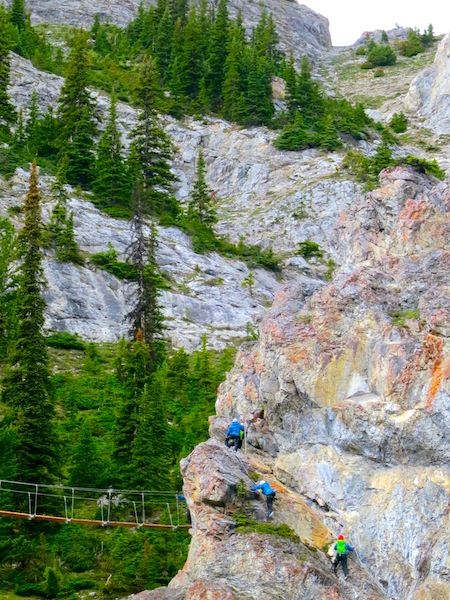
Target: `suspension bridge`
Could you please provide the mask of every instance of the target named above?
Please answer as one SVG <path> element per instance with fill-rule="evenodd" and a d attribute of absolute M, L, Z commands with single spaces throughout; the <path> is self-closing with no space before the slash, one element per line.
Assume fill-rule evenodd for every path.
<path fill-rule="evenodd" d="M 136 528 L 170 530 L 189 529 L 191 525 L 187 522 L 185 501 L 180 500 L 181 493 L 172 491 L 143 491 L 74 487 L 58 485 L 46 485 L 5 480 L 0 480 L 0 517 L 17 518 L 66 524 L 71 523 L 91 526 Z M 10 509 L 20 506 L 19 510 Z"/>

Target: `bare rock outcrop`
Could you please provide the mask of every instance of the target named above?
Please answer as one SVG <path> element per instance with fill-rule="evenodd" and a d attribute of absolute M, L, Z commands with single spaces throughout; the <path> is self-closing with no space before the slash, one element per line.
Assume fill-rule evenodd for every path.
<path fill-rule="evenodd" d="M 448 33 L 439 44 L 433 64 L 417 75 L 411 83 L 409 91 L 404 100 L 404 106 L 407 111 L 416 113 L 425 120 L 424 125 L 441 134 L 450 134 L 450 33 Z"/>
<path fill-rule="evenodd" d="M 310 280 L 281 290 L 260 324 L 260 341 L 242 346 L 235 366 L 218 393 L 217 416 L 210 421 L 213 440 L 198 446 L 183 464 L 184 488 L 193 516 L 193 538 L 187 563 L 169 587 L 186 591 L 198 578 L 226 583 L 242 599 L 244 588 L 251 598 L 330 598 L 389 598 L 399 600 L 432 600 L 450 595 L 449 554 L 450 448 L 450 268 L 450 181 L 441 182 L 406 168 L 391 168 L 381 174 L 381 187 L 342 213 L 335 237 L 341 246 L 344 264 L 330 285 Z M 302 563 L 293 576 L 290 567 L 293 554 L 262 535 L 235 532 L 230 514 L 240 479 L 248 490 L 255 474 L 268 480 L 278 493 L 274 522 L 288 524 L 304 542 L 317 548 L 314 563 L 308 554 L 308 571 L 314 580 L 314 592 L 310 594 Z M 357 547 L 357 564 L 351 562 L 352 586 L 329 579 L 321 549 L 341 532 Z M 224 428 L 235 415 L 247 422 L 247 453 L 235 455 L 223 446 Z M 275 592 L 266 591 L 261 581 L 275 581 Z M 261 520 L 263 507 L 255 507 L 254 517 Z M 233 560 L 234 553 L 246 560 Z"/>
<path fill-rule="evenodd" d="M 324 552 L 315 548 L 325 546 L 331 539 L 331 534 L 301 497 L 279 484 L 277 488 L 279 494 L 276 523 L 286 523 L 296 513 L 298 522 L 296 528 L 301 537 L 285 537 L 255 532 L 236 527 L 233 516 L 242 499 L 242 488 L 250 489 L 254 482 L 249 476 L 262 466 L 250 456 L 237 455 L 215 439 L 198 446 L 182 464 L 185 491 L 193 521 L 193 537 L 186 565 L 170 584 L 169 591 L 184 591 L 183 599 L 198 600 L 202 598 L 214 598 L 218 600 L 267 600 L 277 598 L 288 600 L 357 599 L 363 596 L 369 600 L 380 600 L 386 597 L 365 575 L 364 571 L 355 565 L 355 570 L 358 574 L 358 585 L 338 580 L 331 574 L 329 560 Z M 250 493 L 253 514 L 260 520 L 264 520 L 265 510 L 255 495 Z"/>
<path fill-rule="evenodd" d="M 272 144 L 275 133 L 263 128 L 242 129 L 218 119 L 186 120 L 183 124 L 168 117 L 164 123 L 179 149 L 172 166 L 178 178 L 177 195 L 181 202 L 187 203 L 192 186 L 198 149 L 202 147 L 207 165 L 208 182 L 217 194 L 218 232 L 236 243 L 242 238 L 248 243 L 271 249 L 283 257 L 284 280 L 294 281 L 306 275 L 325 276 L 327 263 L 312 265 L 296 254 L 298 243 L 310 238 L 318 243 L 338 262 L 340 251 L 334 234 L 342 210 L 350 206 L 360 194 L 360 186 L 348 180 L 333 177 L 343 158 L 339 153 L 327 156 L 316 150 L 289 153 L 277 151 Z M 250 271 L 242 262 L 227 260 L 215 254 L 207 256 L 194 254 L 189 237 L 174 228 L 160 228 L 161 249 L 158 258 L 162 270 L 170 280 L 172 289 L 164 293 L 162 300 L 173 343 L 191 349 L 197 346 L 203 333 L 207 333 L 212 345 L 219 348 L 243 339 L 248 335 L 247 324 L 258 320 L 280 286 L 274 274 L 260 269 L 252 269 L 256 283 L 250 290 L 241 286 Z M 71 331 L 93 341 L 114 341 L 124 334 L 126 327 L 123 317 L 128 311 L 124 283 L 101 271 L 57 263 L 49 257 L 47 264 L 48 300 L 47 326 L 51 329 Z M 86 196 L 80 199 L 72 189 L 68 206 L 74 212 L 76 237 L 81 250 L 90 255 L 107 250 L 109 241 L 122 255 L 130 239 L 127 222 L 112 219 L 96 209 Z M 11 96 L 15 105 L 26 110 L 33 90 L 37 92 L 41 112 L 56 105 L 64 79 L 37 70 L 25 59 L 13 54 Z M 2 214 L 21 203 L 26 192 L 27 174 L 19 169 L 10 183 L 0 181 L 1 208 Z M 119 123 L 125 144 L 136 120 L 133 107 L 120 103 L 118 107 Z M 49 219 L 52 204 L 50 178 L 42 178 L 45 215 Z M 93 92 L 103 115 L 107 112 L 110 98 L 98 92 Z"/>

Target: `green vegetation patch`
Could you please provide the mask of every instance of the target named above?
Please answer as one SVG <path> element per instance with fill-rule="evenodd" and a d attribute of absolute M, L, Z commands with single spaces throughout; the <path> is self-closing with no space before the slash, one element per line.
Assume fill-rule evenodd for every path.
<path fill-rule="evenodd" d="M 394 312 L 390 314 L 392 321 L 393 325 L 400 327 L 406 327 L 406 320 L 418 320 L 420 317 L 420 309 L 408 309 L 410 310 L 398 311 Z"/>
<path fill-rule="evenodd" d="M 253 533 L 257 533 L 263 535 L 270 535 L 287 538 L 298 544 L 302 542 L 299 537 L 289 526 L 283 524 L 264 523 L 250 520 L 244 515 L 235 513 L 236 527 L 236 532 L 244 534 Z"/>

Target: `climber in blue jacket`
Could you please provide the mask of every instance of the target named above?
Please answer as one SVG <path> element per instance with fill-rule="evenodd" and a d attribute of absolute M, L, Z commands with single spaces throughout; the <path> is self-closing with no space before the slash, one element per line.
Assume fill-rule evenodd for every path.
<path fill-rule="evenodd" d="M 258 484 L 252 487 L 250 491 L 256 491 L 261 490 L 266 497 L 266 501 L 269 514 L 269 517 L 272 517 L 274 513 L 273 510 L 273 503 L 276 493 L 266 481 L 261 480 Z"/>
<path fill-rule="evenodd" d="M 244 433 L 245 429 L 244 425 L 240 424 L 238 419 L 234 418 L 232 422 L 229 426 L 226 433 L 225 443 L 227 447 L 234 445 L 235 451 L 237 451 L 242 445 L 242 441 L 243 437 L 240 432 Z"/>
<path fill-rule="evenodd" d="M 339 535 L 338 539 L 334 547 L 336 554 L 335 558 L 333 562 L 333 571 L 336 575 L 337 568 L 340 562 L 346 579 L 349 575 L 347 561 L 347 552 L 353 552 L 354 548 L 346 542 L 343 535 Z"/>

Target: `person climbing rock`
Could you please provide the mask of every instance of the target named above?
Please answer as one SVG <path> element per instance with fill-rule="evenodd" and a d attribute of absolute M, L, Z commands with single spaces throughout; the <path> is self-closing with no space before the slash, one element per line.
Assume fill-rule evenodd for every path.
<path fill-rule="evenodd" d="M 261 480 L 258 484 L 252 487 L 250 491 L 256 491 L 261 490 L 266 497 L 266 501 L 270 519 L 274 515 L 273 506 L 273 502 L 275 498 L 276 493 L 266 481 Z"/>
<path fill-rule="evenodd" d="M 182 494 L 178 494 L 177 496 L 179 501 L 185 502 L 186 504 L 186 509 L 185 513 L 188 524 L 191 525 L 192 523 L 192 519 L 190 510 L 187 505 L 185 496 Z"/>
<path fill-rule="evenodd" d="M 334 547 L 336 554 L 335 558 L 333 562 L 333 571 L 336 575 L 338 564 L 341 563 L 345 578 L 347 578 L 349 574 L 347 562 L 347 552 L 353 552 L 355 548 L 345 542 L 344 535 L 339 535 L 338 539 Z"/>
<path fill-rule="evenodd" d="M 241 429 L 240 430 L 240 435 L 238 449 L 241 449 L 243 444 L 245 433 L 245 427 L 244 423 L 241 422 L 240 425 Z"/>
<path fill-rule="evenodd" d="M 237 418 L 234 418 L 232 422 L 229 426 L 226 433 L 225 443 L 227 447 L 234 446 L 236 452 L 240 448 L 242 444 L 241 439 L 241 432 L 244 432 L 245 429 L 243 425 L 240 424 Z"/>

